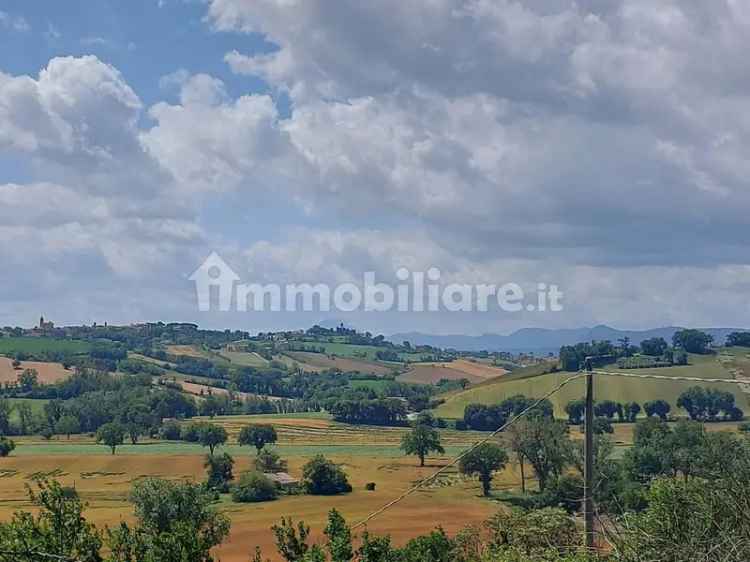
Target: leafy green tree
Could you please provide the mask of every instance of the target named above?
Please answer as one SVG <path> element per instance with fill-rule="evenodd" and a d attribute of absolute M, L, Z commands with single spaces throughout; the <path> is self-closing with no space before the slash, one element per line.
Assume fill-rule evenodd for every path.
<path fill-rule="evenodd" d="M 20 432 L 23 436 L 32 433 L 32 429 L 34 416 L 31 406 L 28 402 L 22 402 L 16 405 L 16 409 L 18 414 L 20 425 Z"/>
<path fill-rule="evenodd" d="M 408 541 L 400 553 L 400 559 L 406 562 L 455 562 L 454 551 L 454 544 L 441 527 L 427 535 L 419 536 Z"/>
<path fill-rule="evenodd" d="M 122 445 L 124 441 L 125 430 L 119 423 L 113 422 L 111 423 L 107 423 L 103 425 L 97 430 L 96 437 L 97 443 L 103 443 L 111 448 L 112 454 L 113 456 L 115 454 L 117 446 Z"/>
<path fill-rule="evenodd" d="M 441 445 L 439 432 L 428 425 L 421 424 L 417 424 L 407 433 L 403 435 L 401 443 L 401 449 L 408 455 L 415 455 L 419 457 L 421 467 L 425 466 L 425 457 L 432 451 L 442 454 L 445 452 Z"/>
<path fill-rule="evenodd" d="M 610 434 L 614 433 L 614 429 L 610 419 L 606 417 L 596 417 L 593 421 L 593 431 L 595 435 Z"/>
<path fill-rule="evenodd" d="M 5 437 L 0 437 L 0 457 L 4 458 L 5 457 L 9 456 L 12 451 L 17 447 L 14 441 Z"/>
<path fill-rule="evenodd" d="M 351 531 L 345 520 L 336 509 L 332 509 L 328 515 L 328 522 L 324 532 L 328 540 L 326 547 L 330 555 L 331 562 L 350 562 L 354 555 L 352 544 L 352 536 Z"/>
<path fill-rule="evenodd" d="M 633 424 L 636 420 L 638 415 L 641 411 L 641 407 L 638 403 L 634 402 L 626 402 L 623 407 L 625 414 L 625 420 Z"/>
<path fill-rule="evenodd" d="M 508 454 L 500 447 L 491 443 L 483 443 L 468 453 L 460 460 L 459 469 L 463 474 L 470 475 L 477 475 L 482 483 L 482 488 L 484 496 L 489 496 L 493 474 L 496 471 L 503 469 L 508 461 Z"/>
<path fill-rule="evenodd" d="M 20 387 L 23 392 L 29 392 L 33 390 L 38 384 L 38 372 L 34 369 L 25 369 L 18 375 L 17 380 Z"/>
<path fill-rule="evenodd" d="M 301 520 L 295 528 L 294 521 L 290 518 L 282 517 L 280 524 L 272 526 L 272 531 L 275 537 L 277 550 L 282 557 L 288 562 L 301 562 L 305 560 L 310 547 L 307 541 L 310 533 L 310 527 L 305 525 Z"/>
<path fill-rule="evenodd" d="M 572 446 L 568 434 L 568 426 L 564 422 L 545 418 L 527 418 L 519 421 L 516 425 L 522 425 L 521 433 L 523 438 L 518 444 L 518 449 L 530 463 L 537 477 L 541 491 L 545 490 L 550 480 L 559 477 L 569 463 L 572 455 Z"/>
<path fill-rule="evenodd" d="M 109 545 L 115 562 L 214 562 L 210 551 L 225 539 L 230 529 L 229 519 L 212 508 L 211 494 L 200 485 L 174 482 L 153 478 L 136 482 L 130 495 L 138 524 L 134 529 L 123 523 L 109 534 Z"/>
<path fill-rule="evenodd" d="M 662 420 L 666 421 L 671 408 L 670 404 L 664 400 L 660 399 L 655 400 L 644 402 L 644 411 L 648 417 L 654 416 L 658 416 Z"/>
<path fill-rule="evenodd" d="M 250 503 L 268 501 L 276 499 L 278 495 L 278 489 L 275 483 L 263 474 L 259 472 L 252 471 L 242 473 L 237 484 L 232 489 L 232 497 L 235 502 L 242 503 Z"/>
<path fill-rule="evenodd" d="M 8 435 L 10 432 L 10 416 L 13 410 L 13 406 L 11 402 L 6 399 L 0 398 L 0 436 L 4 435 Z"/>
<path fill-rule="evenodd" d="M 585 401 L 581 399 L 577 399 L 571 401 L 566 404 L 565 409 L 566 414 L 568 415 L 569 423 L 573 425 L 579 425 L 583 422 L 583 418 L 585 414 Z"/>
<path fill-rule="evenodd" d="M 540 560 L 560 561 L 564 560 L 562 553 L 575 551 L 579 548 L 581 535 L 576 526 L 575 520 L 560 508 L 544 508 L 530 511 L 516 510 L 501 510 L 486 523 L 490 535 L 489 548 L 497 557 L 490 560 L 503 560 L 525 562 Z"/>
<path fill-rule="evenodd" d="M 708 352 L 709 345 L 713 342 L 713 337 L 699 330 L 693 329 L 685 329 L 676 332 L 673 336 L 673 344 L 675 348 L 680 348 L 689 353 L 700 354 L 704 354 Z"/>
<path fill-rule="evenodd" d="M 71 434 L 76 434 L 80 432 L 80 424 L 77 417 L 70 415 L 65 415 L 59 419 L 55 426 L 55 429 L 58 434 L 66 435 L 69 441 Z"/>
<path fill-rule="evenodd" d="M 220 426 L 212 424 L 202 424 L 198 431 L 198 435 L 199 441 L 203 447 L 209 447 L 210 455 L 213 456 L 215 448 L 226 443 L 228 436 L 226 430 Z"/>
<path fill-rule="evenodd" d="M 254 446 L 259 454 L 266 445 L 276 443 L 278 438 L 277 433 L 274 427 L 270 425 L 248 425 L 243 427 L 239 434 L 238 443 L 241 445 L 250 445 Z"/>
<path fill-rule="evenodd" d="M 0 523 L 0 562 L 39 562 L 45 560 L 54 560 L 84 562 L 102 562 L 102 538 L 94 526 L 87 522 L 83 516 L 84 505 L 73 488 L 63 488 L 59 483 L 41 480 L 36 483 L 39 491 L 28 490 L 31 502 L 39 508 L 37 516 L 27 512 L 17 512 L 9 522 Z"/>
<path fill-rule="evenodd" d="M 604 417 L 610 420 L 613 419 L 618 410 L 618 404 L 611 400 L 604 400 L 595 404 L 594 409 L 595 415 L 599 417 Z"/>
<path fill-rule="evenodd" d="M 640 345 L 643 354 L 656 357 L 662 356 L 668 348 L 668 345 L 664 338 L 658 337 L 650 338 L 642 341 Z"/>
<path fill-rule="evenodd" d="M 302 486 L 308 494 L 315 495 L 333 495 L 352 492 L 352 488 L 348 481 L 347 475 L 340 466 L 338 466 L 321 455 L 318 455 L 305 464 L 303 468 L 303 473 Z"/>
<path fill-rule="evenodd" d="M 733 332 L 727 336 L 726 343 L 727 347 L 737 346 L 746 347 L 750 347 L 750 332 Z"/>
<path fill-rule="evenodd" d="M 224 493 L 228 492 L 230 483 L 234 478 L 233 473 L 234 459 L 227 453 L 220 455 L 207 455 L 204 463 L 207 473 L 207 486 L 211 489 Z"/>

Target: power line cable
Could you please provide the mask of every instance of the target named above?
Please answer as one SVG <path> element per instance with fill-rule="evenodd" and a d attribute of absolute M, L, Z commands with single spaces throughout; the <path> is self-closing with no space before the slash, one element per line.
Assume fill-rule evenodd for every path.
<path fill-rule="evenodd" d="M 392 501 L 386 504 L 363 519 L 352 527 L 353 530 L 365 525 L 370 521 L 399 503 L 444 472 L 458 463 L 465 457 L 479 447 L 492 439 L 500 433 L 525 416 L 531 411 L 572 381 L 585 377 L 585 374 L 577 374 L 567 379 L 558 385 L 544 396 L 525 409 L 486 437 L 478 441 L 452 460 L 449 464 L 445 465 L 435 472 L 422 480 Z"/>

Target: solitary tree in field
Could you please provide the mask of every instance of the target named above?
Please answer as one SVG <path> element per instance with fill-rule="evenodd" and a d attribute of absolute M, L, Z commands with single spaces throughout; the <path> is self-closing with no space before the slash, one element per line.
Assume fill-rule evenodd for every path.
<path fill-rule="evenodd" d="M 243 427 L 239 435 L 238 442 L 241 446 L 250 445 L 254 446 L 259 454 L 266 444 L 272 444 L 277 442 L 277 434 L 274 427 L 270 425 L 248 425 Z"/>
<path fill-rule="evenodd" d="M 125 429 L 119 424 L 114 422 L 102 425 L 96 433 L 96 439 L 97 443 L 102 443 L 110 447 L 113 455 L 116 453 L 116 447 L 123 444 L 125 435 Z"/>
<path fill-rule="evenodd" d="M 215 447 L 226 443 L 228 435 L 225 429 L 220 426 L 212 424 L 204 424 L 199 431 L 199 440 L 202 446 L 209 447 L 210 455 L 213 456 Z"/>
<path fill-rule="evenodd" d="M 424 467 L 425 461 L 425 457 L 432 451 L 442 454 L 445 452 L 440 442 L 439 432 L 430 426 L 425 424 L 416 424 L 411 431 L 403 436 L 401 444 L 401 449 L 408 455 L 415 455 L 419 457 L 420 461 L 420 466 Z"/>
<path fill-rule="evenodd" d="M 477 475 L 481 481 L 484 496 L 489 496 L 491 481 L 493 476 L 493 472 L 504 468 L 508 460 L 507 453 L 499 446 L 489 443 L 484 443 L 476 448 L 461 459 L 459 468 L 462 473 L 468 475 Z"/>

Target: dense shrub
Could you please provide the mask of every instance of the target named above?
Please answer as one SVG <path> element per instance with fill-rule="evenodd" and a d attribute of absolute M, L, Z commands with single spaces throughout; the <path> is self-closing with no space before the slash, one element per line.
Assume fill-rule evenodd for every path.
<path fill-rule="evenodd" d="M 15 448 L 15 442 L 4 437 L 0 437 L 0 457 L 7 457 Z"/>
<path fill-rule="evenodd" d="M 268 501 L 276 499 L 278 495 L 278 490 L 274 482 L 260 472 L 244 472 L 240 477 L 239 481 L 232 489 L 232 497 L 235 502 L 244 503 L 250 503 Z"/>
<path fill-rule="evenodd" d="M 164 424 L 159 431 L 159 435 L 161 439 L 165 440 L 169 440 L 176 441 L 181 439 L 181 427 L 179 423 L 173 421 L 169 421 Z"/>
<path fill-rule="evenodd" d="M 321 455 L 317 455 L 303 467 L 303 480 L 302 484 L 303 488 L 308 494 L 315 495 L 333 495 L 352 492 L 352 488 L 348 481 L 347 475 L 342 468 Z"/>

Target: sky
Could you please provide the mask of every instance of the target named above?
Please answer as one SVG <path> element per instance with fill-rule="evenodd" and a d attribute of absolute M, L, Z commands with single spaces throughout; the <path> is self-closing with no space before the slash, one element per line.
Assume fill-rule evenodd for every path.
<path fill-rule="evenodd" d="M 424 0 L 420 2 L 340 0 L 160 0 L 39 2 L 0 0 L 0 325 L 32 326 L 42 314 L 59 324 L 191 321 L 207 327 L 261 331 L 304 327 L 335 318 L 374 332 L 505 333 L 524 327 L 577 327 L 601 324 L 633 329 L 671 325 L 749 327 L 750 83 L 745 54 L 750 50 L 750 6 L 742 0 Z M 191 275 L 215 251 L 247 283 L 358 283 L 366 271 L 391 284 L 399 268 L 440 271 L 442 284 L 517 284 L 529 292 L 541 282 L 563 292 L 563 310 L 399 312 L 279 312 L 201 311 Z"/>

